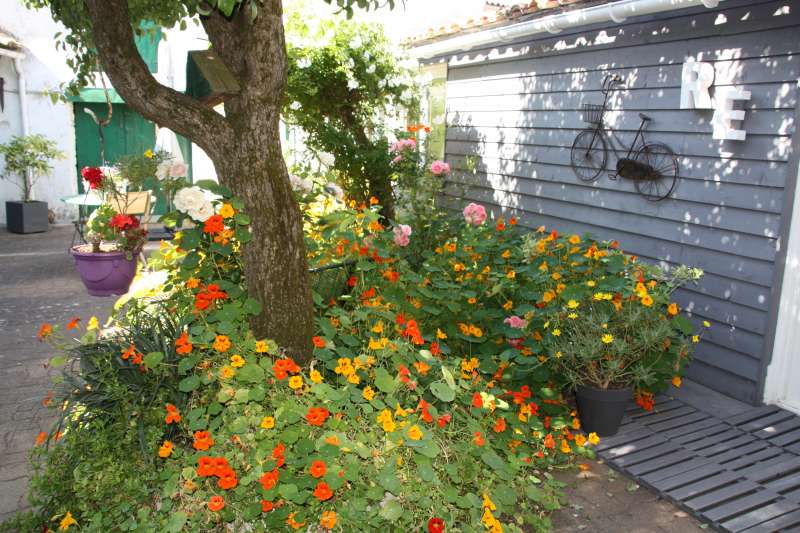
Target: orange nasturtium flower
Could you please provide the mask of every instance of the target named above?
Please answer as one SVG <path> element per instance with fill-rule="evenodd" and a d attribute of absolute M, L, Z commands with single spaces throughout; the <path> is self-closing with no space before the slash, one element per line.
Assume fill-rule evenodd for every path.
<path fill-rule="evenodd" d="M 330 415 L 330 412 L 326 408 L 312 407 L 308 410 L 305 418 L 310 425 L 317 426 L 321 426 Z"/>
<path fill-rule="evenodd" d="M 313 492 L 314 496 L 320 500 L 320 501 L 324 501 L 329 499 L 333 496 L 333 492 L 327 483 L 323 481 L 320 481 L 315 488 Z"/>
<path fill-rule="evenodd" d="M 193 447 L 198 450 L 204 451 L 209 449 L 214 443 L 209 432 L 207 431 L 195 431 L 194 438 Z"/>
<path fill-rule="evenodd" d="M 269 472 L 266 472 L 258 479 L 264 490 L 270 490 L 276 486 L 279 478 L 279 470 L 276 468 Z"/>
<path fill-rule="evenodd" d="M 220 352 L 224 352 L 228 350 L 231 346 L 231 342 L 228 336 L 224 335 L 217 335 L 213 344 L 214 349 Z"/>
<path fill-rule="evenodd" d="M 52 325 L 48 323 L 43 323 L 40 327 L 39 332 L 38 330 L 37 336 L 39 340 L 43 340 L 51 335 L 53 331 Z"/>
<path fill-rule="evenodd" d="M 337 514 L 333 511 L 326 511 L 322 513 L 320 521 L 320 526 L 324 528 L 329 530 L 334 528 L 336 524 L 337 520 Z"/>
<path fill-rule="evenodd" d="M 323 348 L 327 345 L 326 344 L 325 340 L 318 336 L 313 336 L 312 341 L 315 347 L 319 348 Z"/>
<path fill-rule="evenodd" d="M 233 217 L 235 213 L 235 210 L 230 203 L 226 203 L 221 206 L 219 211 L 219 215 L 226 219 Z"/>
<path fill-rule="evenodd" d="M 192 277 L 187 280 L 186 280 L 185 284 L 186 288 L 190 289 L 194 289 L 200 286 L 200 280 Z"/>
<path fill-rule="evenodd" d="M 310 473 L 312 477 L 316 478 L 320 478 L 324 476 L 326 472 L 326 463 L 321 460 L 316 460 L 311 463 L 310 469 Z"/>
<path fill-rule="evenodd" d="M 184 331 L 180 336 L 175 342 L 176 349 L 176 353 L 183 355 L 191 352 L 193 348 L 193 344 L 189 341 L 188 332 Z"/>
<path fill-rule="evenodd" d="M 473 442 L 478 446 L 484 446 L 485 442 L 485 440 L 480 431 L 476 431 L 474 434 Z"/>
<path fill-rule="evenodd" d="M 222 497 L 217 495 L 213 495 L 210 499 L 208 503 L 208 507 L 210 511 L 216 512 L 221 510 L 225 507 L 225 503 Z"/>
<path fill-rule="evenodd" d="M 79 327 L 79 323 L 81 319 L 80 317 L 73 317 L 67 325 L 67 330 L 70 330 L 75 329 Z"/>
<path fill-rule="evenodd" d="M 48 436 L 46 432 L 42 431 L 37 436 L 35 443 L 36 446 L 39 446 L 46 442 Z"/>
<path fill-rule="evenodd" d="M 295 520 L 295 518 L 296 512 L 291 512 L 288 516 L 286 520 L 287 525 L 291 527 L 296 530 L 302 528 L 305 524 L 305 522 L 300 523 Z"/>
<path fill-rule="evenodd" d="M 172 454 L 173 448 L 173 444 L 170 440 L 165 440 L 160 447 L 158 453 L 159 457 L 163 458 L 167 458 Z"/>
<path fill-rule="evenodd" d="M 181 421 L 181 416 L 179 410 L 172 404 L 167 403 L 166 406 L 167 414 L 165 420 L 167 424 L 177 423 Z"/>
<path fill-rule="evenodd" d="M 672 316 L 674 316 L 678 314 L 679 309 L 677 304 L 675 303 L 670 303 L 667 309 L 668 314 Z"/>
<path fill-rule="evenodd" d="M 421 429 L 417 425 L 413 425 L 409 427 L 407 434 L 409 438 L 416 441 L 421 440 L 423 436 Z"/>

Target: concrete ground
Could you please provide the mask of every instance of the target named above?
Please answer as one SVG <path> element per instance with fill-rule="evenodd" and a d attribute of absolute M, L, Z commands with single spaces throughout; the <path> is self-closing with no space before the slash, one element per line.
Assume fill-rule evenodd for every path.
<path fill-rule="evenodd" d="M 690 533 L 707 530 L 698 521 L 669 502 L 661 499 L 654 493 L 599 462 L 591 461 L 587 471 L 566 471 L 557 473 L 556 478 L 565 483 L 566 504 L 552 516 L 554 531 L 561 533 L 589 532 L 594 533 Z"/>
<path fill-rule="evenodd" d="M 0 351 L 0 438 L 3 446 L 0 455 L 0 522 L 25 506 L 28 476 L 27 455 L 40 431 L 48 431 L 52 416 L 41 402 L 49 389 L 52 371 L 44 366 L 53 354 L 47 345 L 38 341 L 36 336 L 40 323 L 64 324 L 75 316 L 81 316 L 84 325 L 93 314 L 104 321 L 115 299 L 90 297 L 85 291 L 67 251 L 72 237 L 72 227 L 53 227 L 48 233 L 15 235 L 0 227 L 0 330 L 4 334 Z M 591 463 L 587 472 L 561 472 L 558 476 L 567 486 L 568 504 L 552 517 L 556 531 L 565 533 L 590 530 L 594 533 L 642 533 L 646 532 L 683 533 L 701 530 L 694 520 L 644 488 L 635 488 L 630 481 L 600 463 Z"/>
<path fill-rule="evenodd" d="M 38 341 L 36 337 L 40 323 L 47 322 L 64 326 L 73 316 L 81 316 L 84 325 L 93 314 L 103 321 L 114 299 L 92 297 L 87 294 L 79 278 L 68 250 L 72 237 L 73 227 L 53 227 L 46 233 L 22 235 L 9 233 L 0 226 L 0 330 L 3 334 L 0 355 L 0 435 L 2 446 L 0 457 L 0 521 L 10 516 L 15 511 L 25 507 L 28 475 L 27 454 L 39 432 L 48 430 L 53 416 L 41 402 L 50 387 L 50 377 L 54 372 L 43 366 L 54 354 L 48 345 Z"/>

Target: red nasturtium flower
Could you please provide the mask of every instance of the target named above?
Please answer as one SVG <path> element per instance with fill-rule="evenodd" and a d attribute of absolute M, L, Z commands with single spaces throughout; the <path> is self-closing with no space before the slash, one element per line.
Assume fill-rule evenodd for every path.
<path fill-rule="evenodd" d="M 506 422 L 505 418 L 501 417 L 495 421 L 495 423 L 493 429 L 496 433 L 500 433 L 506 430 Z"/>
<path fill-rule="evenodd" d="M 444 532 L 445 526 L 444 522 L 441 518 L 435 517 L 429 520 L 428 525 L 428 529 L 429 533 L 440 533 Z"/>
<path fill-rule="evenodd" d="M 309 424 L 315 426 L 321 426 L 330 415 L 330 412 L 326 408 L 310 407 L 306 415 L 306 419 Z"/>
<path fill-rule="evenodd" d="M 79 318 L 81 317 L 73 317 L 70 321 L 66 326 L 67 330 L 70 330 L 78 328 L 79 323 L 81 319 Z"/>
<path fill-rule="evenodd" d="M 47 433 L 42 431 L 37 436 L 35 443 L 36 446 L 39 446 L 46 442 L 48 437 Z"/>
<path fill-rule="evenodd" d="M 201 456 L 198 461 L 198 467 L 196 470 L 196 474 L 200 477 L 209 477 L 214 475 L 215 471 L 214 458 L 207 456 Z"/>
<path fill-rule="evenodd" d="M 265 513 L 269 512 L 273 510 L 275 506 L 274 506 L 273 502 L 263 499 L 262 498 L 261 504 L 261 508 L 263 513 Z"/>
<path fill-rule="evenodd" d="M 221 510 L 225 507 L 225 502 L 221 496 L 215 495 L 210 498 L 208 505 L 209 510 L 216 512 Z"/>
<path fill-rule="evenodd" d="M 313 336 L 312 341 L 315 347 L 319 348 L 323 348 L 327 345 L 326 344 L 325 340 L 318 336 Z"/>
<path fill-rule="evenodd" d="M 228 490 L 236 487 L 238 483 L 237 477 L 234 471 L 231 469 L 230 471 L 225 473 L 225 475 L 219 477 L 218 484 L 219 487 L 224 490 Z"/>
<path fill-rule="evenodd" d="M 310 469 L 310 473 L 312 477 L 316 478 L 320 478 L 324 476 L 326 472 L 326 463 L 321 460 L 316 460 L 311 463 Z"/>
<path fill-rule="evenodd" d="M 278 380 L 286 379 L 290 373 L 296 373 L 300 372 L 300 368 L 291 357 L 287 357 L 285 358 L 276 360 L 273 366 L 273 373 Z"/>
<path fill-rule="evenodd" d="M 314 496 L 321 501 L 329 500 L 333 495 L 332 491 L 328 484 L 323 481 L 318 483 L 313 492 Z"/>
<path fill-rule="evenodd" d="M 198 450 L 208 450 L 214 443 L 209 432 L 207 431 L 196 431 L 194 434 L 194 438 L 193 447 Z"/>
<path fill-rule="evenodd" d="M 266 490 L 270 490 L 276 486 L 279 478 L 279 472 L 277 468 L 275 468 L 269 472 L 265 472 L 259 479 L 263 489 Z"/>
<path fill-rule="evenodd" d="M 449 423 L 453 417 L 449 414 L 444 414 L 439 416 L 437 420 L 437 424 L 440 428 L 444 428 L 448 422 Z"/>
<path fill-rule="evenodd" d="M 484 446 L 485 442 L 485 440 L 480 431 L 476 431 L 474 435 L 473 442 L 478 446 Z"/>
<path fill-rule="evenodd" d="M 544 440 L 544 444 L 545 448 L 550 449 L 555 449 L 556 444 L 552 434 L 548 433 L 545 438 Z"/>

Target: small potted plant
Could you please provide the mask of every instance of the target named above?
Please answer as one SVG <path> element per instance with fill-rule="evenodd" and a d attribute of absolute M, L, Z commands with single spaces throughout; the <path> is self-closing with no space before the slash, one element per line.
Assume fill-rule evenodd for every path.
<path fill-rule="evenodd" d="M 668 275 L 657 267 L 628 262 L 628 267 L 619 272 L 603 274 L 595 271 L 595 279 L 568 287 L 560 295 L 563 303 L 551 318 L 549 339 L 554 372 L 575 392 L 579 416 L 584 430 L 603 436 L 613 435 L 617 432 L 629 401 L 633 398 L 645 409 L 652 410 L 654 393 L 666 387 L 669 382 L 679 386 L 683 369 L 689 358 L 693 344 L 699 340 L 690 321 L 680 313 L 678 305 L 670 300 L 675 289 L 703 275 L 700 270 L 680 266 Z"/>
<path fill-rule="evenodd" d="M 76 262 L 76 267 L 90 295 L 98 296 L 121 295 L 127 292 L 137 271 L 137 259 L 147 239 L 147 232 L 138 216 L 131 210 L 131 192 L 137 192 L 146 196 L 145 203 L 148 207 L 143 214 L 149 209 L 150 191 L 142 191 L 148 178 L 157 178 L 162 189 L 168 194 L 172 194 L 185 184 L 186 168 L 183 164 L 169 164 L 168 153 L 147 151 L 139 156 L 125 156 L 113 167 L 87 167 L 82 170 L 82 175 L 89 187 L 104 198 L 104 203 L 94 211 L 87 223 L 87 233 L 88 243 L 73 247 L 71 252 Z"/>
<path fill-rule="evenodd" d="M 8 231 L 22 234 L 48 231 L 48 203 L 33 199 L 33 186 L 39 179 L 52 171 L 51 161 L 64 158 L 64 153 L 58 150 L 56 142 L 42 135 L 14 136 L 7 144 L 0 144 L 0 150 L 5 162 L 5 173 L 3 177 L 11 181 L 20 188 L 22 195 L 21 201 L 6 201 L 6 222 Z"/>

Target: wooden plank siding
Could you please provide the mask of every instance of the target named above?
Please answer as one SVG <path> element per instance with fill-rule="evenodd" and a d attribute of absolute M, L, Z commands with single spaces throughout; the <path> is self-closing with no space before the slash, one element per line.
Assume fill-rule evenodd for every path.
<path fill-rule="evenodd" d="M 430 60 L 448 62 L 446 158 L 454 170 L 445 187 L 441 205 L 456 210 L 470 201 L 482 202 L 497 216 L 518 216 L 525 227 L 544 225 L 566 232 L 591 233 L 599 238 L 618 240 L 626 251 L 668 267 L 683 263 L 704 269 L 707 274 L 698 285 L 678 290 L 676 299 L 698 323 L 707 319 L 712 325 L 700 345 L 687 375 L 708 386 L 745 401 L 757 403 L 766 349 L 771 294 L 777 271 L 776 260 L 787 220 L 783 220 L 784 188 L 796 181 L 796 171 L 788 163 L 796 130 L 794 120 L 800 74 L 800 0 L 750 2 L 730 0 L 713 9 L 695 8 L 613 23 L 571 29 Z M 638 112 L 651 115 L 647 139 L 668 144 L 680 158 L 680 179 L 671 199 L 656 203 L 645 201 L 629 180 L 610 181 L 604 172 L 594 184 L 577 180 L 570 166 L 570 148 L 578 132 L 585 128 L 581 105 L 602 102 L 600 84 L 607 74 L 620 74 L 627 88 L 613 93 L 605 119 L 626 149 L 639 124 Z M 745 103 L 747 140 L 742 142 L 712 140 L 711 111 L 679 109 L 682 64 L 690 57 L 714 64 L 715 86 L 735 86 L 752 92 L 752 99 Z M 477 171 L 468 173 L 467 157 L 478 157 Z M 609 171 L 617 159 L 609 153 Z"/>

